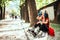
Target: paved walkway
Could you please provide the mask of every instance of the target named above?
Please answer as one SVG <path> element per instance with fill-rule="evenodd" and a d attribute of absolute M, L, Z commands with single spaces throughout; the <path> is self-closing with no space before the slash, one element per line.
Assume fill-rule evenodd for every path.
<path fill-rule="evenodd" d="M 28 29 L 30 24 L 28 23 L 24 23 L 24 21 L 19 19 L 9 19 L 7 20 L 8 19 L 2 20 L 0 22 L 0 40 L 47 40 L 48 37 L 48 40 L 55 40 L 56 37 L 56 40 L 57 40 L 56 36 L 55 38 L 53 38 L 49 36 L 50 37 L 47 36 L 43 38 L 35 38 L 31 35 L 28 33 L 28 37 L 25 30 L 27 30 Z M 59 38 L 58 36 L 60 35 L 55 35 Z"/>
<path fill-rule="evenodd" d="M 26 36 L 25 35 L 23 27 L 24 28 L 26 29 L 27 27 L 28 29 L 29 23 L 23 23 L 25 22 L 19 19 L 10 19 L 12 20 L 8 19 L 9 20 L 5 19 L 5 20 L 1 20 L 0 23 L 0 40 L 26 40 Z M 28 25 L 27 26 L 27 24 L 28 24 Z M 23 38 L 22 39 L 22 37 L 23 37 Z"/>

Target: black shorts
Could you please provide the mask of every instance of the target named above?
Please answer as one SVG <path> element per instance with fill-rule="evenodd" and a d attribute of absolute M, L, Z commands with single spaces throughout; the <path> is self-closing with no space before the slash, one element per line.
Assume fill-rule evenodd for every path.
<path fill-rule="evenodd" d="M 41 25 L 39 30 L 43 31 L 44 32 L 48 32 L 48 27 L 44 24 Z"/>
<path fill-rule="evenodd" d="M 34 28 L 39 27 L 39 32 L 40 30 L 44 32 L 48 32 L 48 27 L 44 24 L 41 25 L 40 22 L 39 24 L 35 24 L 34 27 L 36 27 Z"/>

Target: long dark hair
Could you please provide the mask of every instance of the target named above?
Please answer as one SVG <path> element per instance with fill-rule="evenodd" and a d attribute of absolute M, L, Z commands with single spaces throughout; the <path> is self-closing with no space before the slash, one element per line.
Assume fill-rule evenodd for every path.
<path fill-rule="evenodd" d="M 49 18 L 47 11 L 45 10 L 44 16 L 45 18 Z"/>

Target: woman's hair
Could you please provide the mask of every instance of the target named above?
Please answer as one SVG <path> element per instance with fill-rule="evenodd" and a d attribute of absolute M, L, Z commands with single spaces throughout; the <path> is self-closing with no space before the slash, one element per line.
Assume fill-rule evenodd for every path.
<path fill-rule="evenodd" d="M 38 14 L 38 16 L 41 16 L 42 15 L 42 11 L 41 10 Z"/>
<path fill-rule="evenodd" d="M 47 11 L 45 10 L 44 16 L 45 18 L 49 18 L 48 15 Z"/>

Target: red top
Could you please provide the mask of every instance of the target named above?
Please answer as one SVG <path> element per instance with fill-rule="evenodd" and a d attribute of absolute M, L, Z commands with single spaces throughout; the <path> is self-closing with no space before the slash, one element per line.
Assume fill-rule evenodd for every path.
<path fill-rule="evenodd" d="M 48 20 L 47 24 L 45 25 L 48 27 L 49 27 L 49 18 L 45 18 L 43 15 L 42 20 L 43 21 L 44 21 Z"/>
<path fill-rule="evenodd" d="M 46 25 L 48 28 L 49 26 L 49 18 L 46 18 L 45 21 L 48 20 L 47 24 Z"/>

